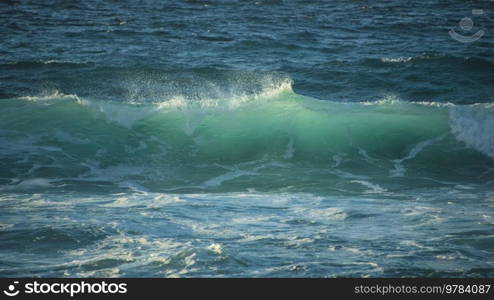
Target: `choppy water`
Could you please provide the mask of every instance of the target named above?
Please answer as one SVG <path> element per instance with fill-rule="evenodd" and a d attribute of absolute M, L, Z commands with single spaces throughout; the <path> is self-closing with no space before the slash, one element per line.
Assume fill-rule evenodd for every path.
<path fill-rule="evenodd" d="M 494 276 L 494 74 L 492 2 L 444 1 L 320 1 L 212 1 L 86 1 L 13 1 L 0 3 L 0 276 L 277 276 L 281 277 L 370 276 Z M 486 34 L 472 43 L 460 43 L 447 33 L 451 29 L 468 37 L 480 29 Z M 469 16 L 475 25 L 469 33 L 458 22 Z"/>

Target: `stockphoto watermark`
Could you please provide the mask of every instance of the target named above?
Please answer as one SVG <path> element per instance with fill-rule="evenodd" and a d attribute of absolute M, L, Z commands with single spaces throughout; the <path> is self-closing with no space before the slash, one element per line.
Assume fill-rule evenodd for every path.
<path fill-rule="evenodd" d="M 59 295 L 64 295 L 72 297 L 82 294 L 82 295 L 95 294 L 127 294 L 127 283 L 119 283 L 102 281 L 96 282 L 87 282 L 83 281 L 77 282 L 41 282 L 35 280 L 21 283 L 18 281 L 14 281 L 7 286 L 3 291 L 3 294 L 10 297 L 14 297 L 20 295 L 34 295 L 38 294 Z"/>
<path fill-rule="evenodd" d="M 484 30 L 479 30 L 475 31 L 474 28 L 475 24 L 473 18 L 480 16 L 484 14 L 484 9 L 472 9 L 471 14 L 473 16 L 467 16 L 461 19 L 458 24 L 455 28 L 450 29 L 449 34 L 452 38 L 459 42 L 464 43 L 472 43 L 478 40 L 483 37 L 485 33 Z"/>

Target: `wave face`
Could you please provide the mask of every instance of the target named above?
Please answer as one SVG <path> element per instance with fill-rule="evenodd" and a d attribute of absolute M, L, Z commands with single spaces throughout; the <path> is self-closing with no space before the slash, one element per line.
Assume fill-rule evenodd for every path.
<path fill-rule="evenodd" d="M 120 102 L 85 98 L 56 92 L 51 95 L 3 100 L 1 110 L 5 117 L 0 120 L 3 162 L 2 191 L 32 188 L 96 188 L 102 184 L 128 188 L 137 186 L 156 191 L 236 191 L 248 188 L 274 190 L 289 186 L 296 190 L 326 190 L 330 187 L 349 191 L 360 185 L 364 190 L 399 189 L 410 183 L 426 185 L 446 181 L 486 181 L 494 179 L 491 172 L 494 156 L 494 110 L 491 104 L 463 105 L 404 102 L 390 98 L 378 102 L 342 103 L 318 100 L 293 93 L 290 80 L 271 81 L 255 93 L 243 93 L 225 98 L 197 99 L 177 96 L 160 102 Z M 369 185 L 368 177 L 378 186 Z"/>

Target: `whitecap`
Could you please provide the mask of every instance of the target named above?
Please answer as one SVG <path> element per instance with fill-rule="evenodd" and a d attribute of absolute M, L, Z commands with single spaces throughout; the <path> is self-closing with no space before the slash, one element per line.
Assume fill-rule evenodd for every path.
<path fill-rule="evenodd" d="M 223 250 L 221 245 L 217 243 L 213 243 L 207 247 L 207 249 L 219 255 L 223 253 Z"/>
<path fill-rule="evenodd" d="M 475 104 L 477 105 L 463 106 L 456 106 L 451 109 L 449 114 L 451 131 L 457 140 L 464 142 L 468 146 L 494 159 L 494 105 L 490 104 L 486 105 L 482 104 Z"/>

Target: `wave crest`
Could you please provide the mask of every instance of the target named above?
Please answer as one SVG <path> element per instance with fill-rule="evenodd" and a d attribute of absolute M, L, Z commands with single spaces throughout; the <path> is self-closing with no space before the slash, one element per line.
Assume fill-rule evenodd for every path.
<path fill-rule="evenodd" d="M 270 178 L 258 182 L 282 186 L 288 183 L 298 186 L 296 178 L 310 176 L 301 182 L 319 181 L 338 177 L 337 188 L 355 187 L 357 183 L 376 192 L 391 192 L 388 185 L 368 179 L 381 178 L 397 182 L 406 178 L 435 178 L 436 182 L 448 182 L 451 169 L 460 170 L 465 177 L 474 178 L 492 168 L 494 148 L 494 106 L 482 104 L 466 106 L 449 104 L 404 102 L 394 97 L 388 97 L 377 102 L 343 103 L 319 100 L 294 93 L 288 80 L 256 94 L 234 98 L 204 99 L 196 100 L 179 97 L 156 103 L 131 103 L 90 99 L 58 92 L 45 96 L 5 100 L 0 110 L 7 110 L 0 122 L 0 153 L 4 155 L 8 179 L 0 178 L 0 184 L 18 185 L 18 178 L 37 179 L 48 175 L 54 188 L 62 183 L 66 184 L 108 181 L 139 189 L 141 185 L 185 189 L 215 189 L 237 181 L 248 181 L 254 178 Z M 69 176 L 70 180 L 57 180 L 61 175 Z M 6 112 L 15 109 L 15 115 Z M 20 100 L 29 100 L 20 105 Z"/>

